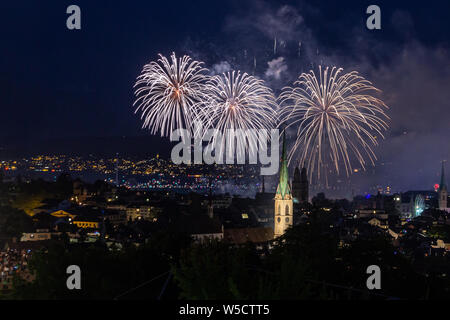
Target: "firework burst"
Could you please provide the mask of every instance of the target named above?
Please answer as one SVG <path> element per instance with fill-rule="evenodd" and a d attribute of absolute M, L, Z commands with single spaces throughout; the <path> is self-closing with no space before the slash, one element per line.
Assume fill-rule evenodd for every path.
<path fill-rule="evenodd" d="M 362 77 L 355 71 L 342 74 L 343 69 L 334 67 L 322 69 L 319 65 L 319 79 L 313 71 L 301 74 L 293 87 L 285 87 L 279 98 L 281 104 L 285 105 L 281 112 L 280 118 L 281 122 L 286 124 L 286 128 L 293 127 L 297 128 L 297 135 L 295 143 L 289 155 L 289 162 L 295 157 L 308 168 L 311 179 L 314 172 L 320 180 L 322 169 L 331 164 L 339 175 L 340 165 L 344 166 L 347 176 L 352 172 L 352 161 L 353 157 L 365 170 L 368 161 L 373 165 L 376 156 L 371 147 L 378 145 L 377 137 L 385 138 L 382 133 L 388 126 L 385 119 L 389 119 L 383 111 L 388 107 L 380 100 L 369 94 L 372 92 L 380 92 L 370 82 Z"/>
<path fill-rule="evenodd" d="M 240 71 L 233 71 L 211 77 L 207 84 L 207 99 L 204 105 L 198 109 L 197 118 L 205 128 L 203 129 L 214 128 L 224 134 L 224 139 L 232 139 L 232 130 L 239 130 L 246 131 L 247 134 L 240 134 L 236 135 L 236 148 L 237 152 L 244 152 L 249 147 L 255 147 L 258 139 L 256 132 L 259 129 L 265 129 L 269 130 L 275 128 L 276 122 L 276 100 L 271 90 L 265 85 L 263 80 L 258 79 L 245 73 L 241 74 Z"/>
<path fill-rule="evenodd" d="M 192 124 L 194 116 L 193 111 L 195 105 L 204 98 L 203 94 L 207 77 L 205 74 L 206 69 L 202 67 L 202 63 L 197 61 L 192 60 L 188 55 L 177 59 L 174 52 L 172 53 L 170 62 L 165 56 L 160 55 L 159 59 L 144 66 L 141 74 L 137 79 L 135 86 L 137 88 L 135 92 L 136 99 L 133 105 L 137 107 L 135 112 L 142 111 L 141 119 L 144 119 L 143 128 L 150 128 L 152 135 L 160 131 L 161 136 L 169 136 L 173 130 L 181 128 L 192 130 Z"/>

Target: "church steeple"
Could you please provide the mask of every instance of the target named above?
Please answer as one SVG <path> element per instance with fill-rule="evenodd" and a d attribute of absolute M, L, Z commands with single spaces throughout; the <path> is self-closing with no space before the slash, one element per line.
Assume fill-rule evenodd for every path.
<path fill-rule="evenodd" d="M 446 190 L 447 188 L 445 180 L 444 163 L 445 162 L 442 162 L 441 177 L 439 186 L 439 190 L 441 190 L 445 188 Z"/>
<path fill-rule="evenodd" d="M 445 177 L 444 166 L 444 162 L 442 162 L 441 177 L 440 183 L 438 191 L 438 201 L 439 209 L 448 211 L 448 194 L 446 182 Z"/>
<path fill-rule="evenodd" d="M 293 181 L 298 182 L 302 181 L 301 180 L 299 167 L 295 167 L 294 173 L 294 177 Z"/>
<path fill-rule="evenodd" d="M 293 224 L 293 200 L 291 192 L 291 188 L 289 184 L 289 179 L 287 162 L 286 151 L 286 146 L 285 131 L 283 134 L 283 143 L 281 160 L 280 173 L 280 177 L 279 182 L 275 196 L 274 221 L 274 237 L 276 238 L 283 235 L 289 227 L 290 228 Z"/>
<path fill-rule="evenodd" d="M 288 170 L 286 153 L 286 149 L 285 132 L 283 132 L 283 137 L 282 154 L 281 161 L 280 176 L 279 183 L 277 189 L 276 194 L 281 196 L 282 199 L 286 198 L 286 194 L 287 195 L 291 196 L 291 192 L 289 182 L 289 177 Z"/>

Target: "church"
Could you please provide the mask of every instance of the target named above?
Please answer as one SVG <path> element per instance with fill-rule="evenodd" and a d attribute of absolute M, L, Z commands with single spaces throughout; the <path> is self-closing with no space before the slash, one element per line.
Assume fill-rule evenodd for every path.
<path fill-rule="evenodd" d="M 309 188 L 308 190 L 309 184 L 307 174 L 305 166 L 304 165 L 300 173 L 299 167 L 296 167 L 294 173 L 294 178 L 292 182 L 292 186 L 293 198 L 294 203 L 303 204 L 308 203 L 309 201 Z"/>
<path fill-rule="evenodd" d="M 439 210 L 441 210 L 446 211 L 450 213 L 450 209 L 448 205 L 448 192 L 445 177 L 444 166 L 444 162 L 442 162 L 442 166 L 441 177 L 439 187 L 437 192 L 438 194 L 438 206 Z"/>
<path fill-rule="evenodd" d="M 294 177 L 292 184 L 292 188 L 289 182 L 289 174 L 287 162 L 286 149 L 285 132 L 283 136 L 282 154 L 280 164 L 280 176 L 274 200 L 274 239 L 284 234 L 288 228 L 292 227 L 294 223 L 294 202 L 296 203 L 303 204 L 308 203 L 308 182 L 306 168 L 302 169 L 301 174 L 298 167 L 295 168 Z"/>

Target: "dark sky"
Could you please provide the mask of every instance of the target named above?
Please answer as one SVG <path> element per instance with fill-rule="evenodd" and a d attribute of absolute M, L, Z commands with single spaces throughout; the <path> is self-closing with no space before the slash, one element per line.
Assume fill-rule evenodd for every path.
<path fill-rule="evenodd" d="M 237 68 L 261 77 L 276 91 L 293 81 L 301 73 L 319 65 L 336 65 L 358 71 L 383 91 L 381 98 L 389 105 L 390 129 L 380 147 L 376 149 L 379 160 L 376 174 L 371 176 L 373 185 L 390 183 L 401 188 L 429 188 L 438 178 L 440 160 L 450 158 L 450 55 L 449 51 L 450 2 L 446 1 L 248 1 L 133 1 L 79 0 L 59 1 L 2 1 L 0 5 L 0 50 L 0 105 L 2 109 L 0 120 L 0 138 L 4 141 L 35 141 L 53 138 L 149 135 L 141 126 L 140 118 L 133 112 L 133 84 L 143 65 L 156 58 L 158 53 L 168 55 L 174 50 L 178 55 L 186 54 L 203 61 L 212 72 Z M 374 3 L 381 7 L 382 30 L 370 31 L 365 26 L 367 6 Z M 82 30 L 66 29 L 66 8 L 73 3 L 81 7 Z M 153 139 L 151 148 L 158 149 L 160 141 Z M 273 51 L 275 36 L 277 40 L 277 53 Z M 255 58 L 258 66 L 252 69 Z M 393 181 L 385 182 L 386 176 Z"/>

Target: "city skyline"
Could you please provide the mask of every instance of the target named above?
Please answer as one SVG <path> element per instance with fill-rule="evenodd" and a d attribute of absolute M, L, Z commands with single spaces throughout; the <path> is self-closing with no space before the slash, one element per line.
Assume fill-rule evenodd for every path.
<path fill-rule="evenodd" d="M 0 300 L 91 300 L 147 300 L 144 307 L 168 318 L 253 316 L 281 319 L 280 310 L 297 312 L 304 307 L 296 301 L 315 301 L 450 300 L 450 110 L 450 2 L 437 1 L 379 0 L 313 1 L 309 0 L 143 1 L 126 2 L 77 0 L 73 1 L 4 1 L 0 3 L 2 39 L 0 54 L 0 212 Z"/>
<path fill-rule="evenodd" d="M 423 8 L 415 3 L 383 3 L 382 30 L 368 30 L 365 25 L 365 5 L 354 0 L 341 5 L 310 4 L 303 1 L 287 5 L 280 2 L 230 1 L 222 5 L 219 13 L 211 4 L 200 5 L 195 9 L 183 4 L 186 14 L 171 23 L 157 16 L 156 12 L 171 12 L 162 4 L 141 4 L 126 10 L 119 4 L 108 6 L 97 3 L 85 3 L 82 29 L 75 32 L 57 26 L 60 22 L 64 27 L 65 16 L 54 19 L 63 5 L 37 4 L 43 15 L 33 16 L 16 4 L 1 4 L 10 14 L 0 22 L 17 31 L 5 38 L 6 48 L 22 48 L 17 51 L 5 49 L 0 82 L 7 89 L 1 102 L 8 114 L 0 124 L 0 153 L 13 147 L 25 154 L 37 144 L 51 151 L 56 139 L 69 141 L 82 137 L 88 137 L 139 136 L 148 141 L 149 148 L 163 154 L 168 141 L 143 130 L 138 115 L 133 115 L 133 84 L 143 65 L 157 58 L 158 53 L 169 55 L 173 50 L 205 61 L 212 74 L 237 68 L 263 79 L 278 94 L 283 86 L 292 82 L 300 72 L 315 70 L 319 64 L 343 66 L 347 71 L 356 70 L 382 90 L 381 96 L 389 107 L 390 127 L 375 151 L 377 156 L 375 172 L 369 164 L 364 180 L 356 182 L 364 189 L 383 184 L 390 185 L 397 184 L 401 190 L 430 188 L 439 178 L 439 162 L 450 158 L 448 144 L 450 116 L 445 107 L 448 84 L 450 80 L 448 40 L 442 30 L 448 29 L 449 19 L 429 19 L 436 15 L 444 16 L 448 10 L 432 4 L 425 9 L 430 15 L 423 14 Z M 102 30 L 102 50 L 97 50 L 96 38 Z M 107 17 L 120 18 L 121 24 L 109 23 Z M 288 133 L 288 144 L 292 145 L 294 137 Z M 201 22 L 191 20 L 193 16 L 202 17 Z M 42 45 L 36 47 L 35 36 Z M 165 29 L 165 37 L 157 32 Z M 346 178 L 344 173 L 337 179 Z"/>

